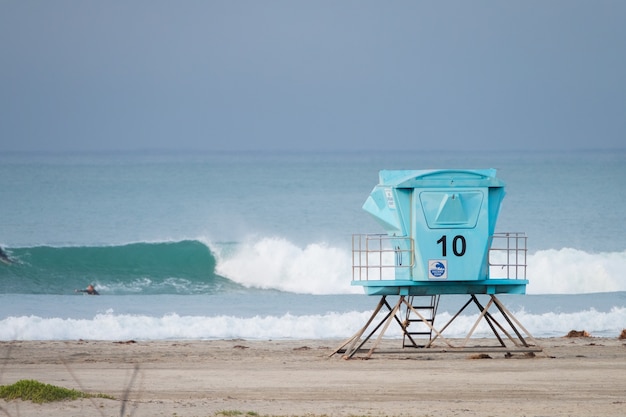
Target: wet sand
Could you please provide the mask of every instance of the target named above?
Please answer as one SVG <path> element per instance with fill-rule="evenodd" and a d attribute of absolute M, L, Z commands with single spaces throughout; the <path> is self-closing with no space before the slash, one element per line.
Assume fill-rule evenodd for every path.
<path fill-rule="evenodd" d="M 0 401 L 0 415 L 19 416 L 177 416 L 213 416 L 221 410 L 277 416 L 311 415 L 346 416 L 626 416 L 626 341 L 616 338 L 562 338 L 537 339 L 544 351 L 535 355 L 517 354 L 507 358 L 501 351 L 481 356 L 474 353 L 439 353 L 422 349 L 401 349 L 401 340 L 384 340 L 379 351 L 366 361 L 362 353 L 349 360 L 342 359 L 340 355 L 329 356 L 342 342 L 329 340 L 254 341 L 240 340 L 204 341 L 22 341 L 0 342 L 0 385 L 8 385 L 22 379 L 33 379 L 50 384 L 114 396 L 116 400 L 95 398 L 36 405 L 28 401 Z"/>

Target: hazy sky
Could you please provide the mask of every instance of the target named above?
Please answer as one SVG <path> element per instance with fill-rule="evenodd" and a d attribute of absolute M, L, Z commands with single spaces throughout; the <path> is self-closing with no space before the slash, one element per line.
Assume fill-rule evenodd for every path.
<path fill-rule="evenodd" d="M 236 1 L 128 1 L 0 1 L 0 151 L 160 149 L 245 150 L 457 149 L 465 150 L 626 148 L 626 1 L 570 0 L 530 1 Z"/>

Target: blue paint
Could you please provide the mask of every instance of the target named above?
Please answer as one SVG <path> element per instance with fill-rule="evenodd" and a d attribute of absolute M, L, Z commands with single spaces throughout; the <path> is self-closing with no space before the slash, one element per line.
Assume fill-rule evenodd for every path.
<path fill-rule="evenodd" d="M 448 170 L 380 171 L 378 183 L 362 207 L 384 228 L 386 234 L 379 248 L 373 246 L 373 240 L 357 242 L 359 256 L 355 256 L 353 285 L 362 285 L 367 295 L 384 295 L 407 294 L 411 295 L 524 293 L 528 282 L 525 278 L 525 264 L 523 277 L 518 276 L 494 279 L 490 278 L 489 251 L 502 201 L 505 195 L 505 183 L 497 178 L 495 169 L 479 170 Z M 525 238 L 523 239 L 523 259 L 525 263 Z M 509 256 L 520 253 L 508 251 Z M 364 280 L 364 267 L 367 273 Z"/>

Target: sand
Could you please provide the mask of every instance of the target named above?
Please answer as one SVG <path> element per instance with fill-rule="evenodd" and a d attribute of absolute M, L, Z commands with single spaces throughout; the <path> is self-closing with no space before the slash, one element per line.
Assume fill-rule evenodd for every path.
<path fill-rule="evenodd" d="M 257 341 L 239 340 L 207 341 L 22 341 L 0 342 L 0 385 L 7 385 L 22 379 L 33 379 L 58 386 L 111 395 L 117 399 L 86 399 L 34 405 L 29 401 L 0 401 L 0 415 L 19 416 L 176 416 L 212 416 L 221 411 L 280 416 L 304 415 L 359 416 L 626 416 L 626 341 L 616 338 L 563 338 L 537 339 L 544 352 L 534 355 L 516 354 L 508 358 L 501 352 L 488 354 L 489 358 L 473 359 L 478 355 L 470 353 L 441 353 L 412 349 L 401 349 L 401 340 L 384 340 L 380 347 L 385 353 L 376 353 L 367 361 L 358 353 L 353 360 L 344 360 L 338 355 L 328 357 L 342 341 L 326 340 Z"/>

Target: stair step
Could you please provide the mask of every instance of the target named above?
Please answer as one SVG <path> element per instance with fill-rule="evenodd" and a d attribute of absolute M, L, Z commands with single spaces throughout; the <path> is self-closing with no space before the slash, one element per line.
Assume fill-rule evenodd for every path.
<path fill-rule="evenodd" d="M 415 298 L 411 296 L 408 301 L 412 308 L 407 308 L 404 330 L 404 339 L 403 344 L 405 347 L 410 346 L 416 346 L 415 341 L 408 341 L 407 338 L 413 338 L 424 337 L 432 338 L 432 329 L 427 325 L 433 325 L 439 300 L 439 296 L 423 296 L 431 298 Z M 414 327 L 423 331 L 409 331 L 410 324 L 414 324 Z M 413 305 L 413 301 L 421 303 L 417 305 Z M 430 301 L 431 304 L 427 305 L 421 304 Z M 419 317 L 419 316 L 425 317 L 423 319 Z"/>

